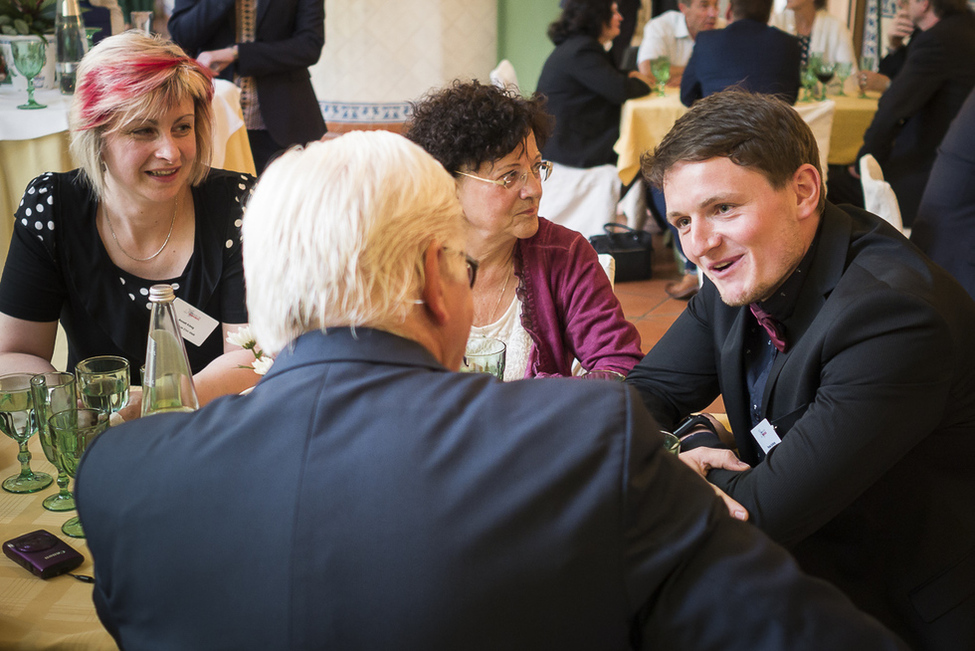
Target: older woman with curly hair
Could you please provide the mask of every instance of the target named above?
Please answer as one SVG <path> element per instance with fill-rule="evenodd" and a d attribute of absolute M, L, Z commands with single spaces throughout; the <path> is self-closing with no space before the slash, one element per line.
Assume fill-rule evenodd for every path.
<path fill-rule="evenodd" d="M 506 380 L 543 376 L 572 376 L 573 359 L 578 359 L 586 377 L 623 377 L 642 358 L 639 333 L 626 319 L 592 247 L 581 235 L 538 216 L 543 180 L 549 174 L 551 164 L 543 160 L 539 148 L 551 134 L 551 120 L 539 95 L 526 99 L 515 93 L 473 81 L 455 83 L 431 94 L 414 105 L 408 137 L 428 151 L 455 177 L 467 224 L 466 252 L 481 263 L 474 287 L 474 324 L 471 335 L 499 338 L 507 344 Z"/>

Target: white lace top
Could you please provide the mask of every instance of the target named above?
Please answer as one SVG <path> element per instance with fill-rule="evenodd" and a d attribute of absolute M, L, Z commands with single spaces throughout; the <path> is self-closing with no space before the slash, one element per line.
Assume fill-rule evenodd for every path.
<path fill-rule="evenodd" d="M 523 379 L 527 370 L 528 359 L 532 344 L 530 337 L 521 322 L 522 304 L 515 295 L 502 316 L 494 323 L 483 326 L 472 326 L 470 336 L 497 338 L 504 342 L 506 346 L 504 381 L 509 381 Z"/>

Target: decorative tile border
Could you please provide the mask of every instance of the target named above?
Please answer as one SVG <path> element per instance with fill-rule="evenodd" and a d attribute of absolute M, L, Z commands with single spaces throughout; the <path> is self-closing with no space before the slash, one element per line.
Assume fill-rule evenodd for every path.
<path fill-rule="evenodd" d="M 325 122 L 375 124 L 390 124 L 407 122 L 410 114 L 410 105 L 405 102 L 383 103 L 353 102 L 339 102 L 319 101 Z"/>

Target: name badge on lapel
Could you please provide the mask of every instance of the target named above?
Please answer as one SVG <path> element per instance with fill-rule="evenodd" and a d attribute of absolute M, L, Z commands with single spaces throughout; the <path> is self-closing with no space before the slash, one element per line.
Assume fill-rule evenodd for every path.
<path fill-rule="evenodd" d="M 217 320 L 181 299 L 177 297 L 174 302 L 174 306 L 182 337 L 187 341 L 197 346 L 201 346 L 219 324 Z"/>
<path fill-rule="evenodd" d="M 774 427 L 767 419 L 764 419 L 751 429 L 751 434 L 765 454 L 781 442 L 781 440 Z"/>

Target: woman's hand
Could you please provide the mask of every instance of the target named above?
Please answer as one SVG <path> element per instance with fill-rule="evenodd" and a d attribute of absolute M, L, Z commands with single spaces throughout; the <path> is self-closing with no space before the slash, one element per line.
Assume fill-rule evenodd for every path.
<path fill-rule="evenodd" d="M 859 75 L 858 84 L 862 89 L 879 92 L 883 92 L 890 86 L 890 78 L 881 73 L 869 71 L 861 71 L 857 74 Z"/>
<path fill-rule="evenodd" d="M 197 58 L 198 63 L 211 70 L 216 74 L 221 73 L 225 68 L 236 60 L 236 51 L 229 47 L 216 50 L 201 52 Z"/>

